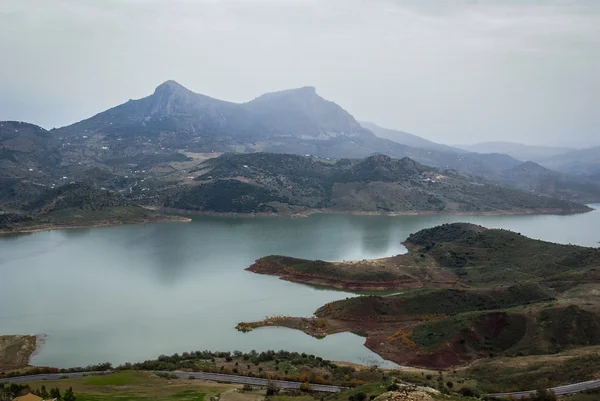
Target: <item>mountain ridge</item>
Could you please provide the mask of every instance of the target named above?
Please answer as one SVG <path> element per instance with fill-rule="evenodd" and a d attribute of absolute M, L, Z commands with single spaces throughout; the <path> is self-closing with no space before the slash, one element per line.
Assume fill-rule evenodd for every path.
<path fill-rule="evenodd" d="M 563 213 L 589 211 L 587 207 L 574 203 L 531 194 L 522 191 L 478 181 L 449 170 L 443 171 L 422 165 L 408 158 L 393 159 L 385 155 L 378 155 L 356 160 L 325 161 L 303 156 L 265 153 L 227 154 L 206 161 L 196 168 L 201 174 L 196 177 L 195 184 L 162 193 L 163 205 L 168 208 L 200 212 L 241 213 L 245 214 L 270 213 L 292 214 L 319 211 L 369 213 L 522 213 L 549 211 Z"/>

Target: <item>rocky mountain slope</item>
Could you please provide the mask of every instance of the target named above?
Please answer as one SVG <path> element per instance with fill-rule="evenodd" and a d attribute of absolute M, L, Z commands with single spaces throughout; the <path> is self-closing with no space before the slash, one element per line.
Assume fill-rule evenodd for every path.
<path fill-rule="evenodd" d="M 163 161 L 178 157 L 178 151 L 211 152 L 271 152 L 303 155 L 308 154 L 325 158 L 359 158 L 379 154 L 385 154 L 396 158 L 409 157 L 421 163 L 444 169 L 451 168 L 469 174 L 492 177 L 501 169 L 512 167 L 519 162 L 508 157 L 471 154 L 425 141 L 410 141 L 411 146 L 379 137 L 356 121 L 353 116 L 338 105 L 319 96 L 313 86 L 265 94 L 247 103 L 238 104 L 214 99 L 191 91 L 174 81 L 167 81 L 157 87 L 153 94 L 142 99 L 129 101 L 78 123 L 56 130 L 56 135 L 67 137 L 70 143 L 69 151 L 64 152 L 66 160 L 74 163 L 88 158 L 93 162 L 123 167 L 138 163 L 143 159 L 160 155 Z"/>
<path fill-rule="evenodd" d="M 198 175 L 194 185 L 166 191 L 162 204 L 169 208 L 208 212 L 254 213 L 302 213 L 314 210 L 349 212 L 401 213 L 416 212 L 443 213 L 506 212 L 522 213 L 535 212 L 581 212 L 590 210 L 582 205 L 528 193 L 471 179 L 451 171 L 440 171 L 420 164 L 408 158 L 396 159 L 381 155 L 356 160 L 325 161 L 303 156 L 260 153 L 248 154 L 228 154 L 206 161 L 198 167 Z"/>

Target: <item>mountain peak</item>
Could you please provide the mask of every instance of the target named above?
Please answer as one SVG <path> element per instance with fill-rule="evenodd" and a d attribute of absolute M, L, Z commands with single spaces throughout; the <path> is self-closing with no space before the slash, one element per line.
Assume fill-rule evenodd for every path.
<path fill-rule="evenodd" d="M 173 80 L 168 80 L 156 87 L 154 94 L 171 94 L 179 92 L 191 92 L 190 90 L 184 87 L 184 86 Z"/>

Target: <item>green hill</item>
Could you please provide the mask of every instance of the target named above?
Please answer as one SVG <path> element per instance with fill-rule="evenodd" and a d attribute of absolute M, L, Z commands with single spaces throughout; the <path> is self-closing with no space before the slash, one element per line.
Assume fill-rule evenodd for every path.
<path fill-rule="evenodd" d="M 517 233 L 506 230 L 492 229 L 465 223 L 454 223 L 423 230 L 409 236 L 405 243 L 413 252 L 421 252 L 433 257 L 440 267 L 449 269 L 457 274 L 462 280 L 472 284 L 492 284 L 517 282 L 523 280 L 542 280 L 549 283 L 555 278 L 564 278 L 565 273 L 575 280 L 578 273 L 584 271 L 591 272 L 590 278 L 597 277 L 595 268 L 600 266 L 600 249 L 569 245 L 562 245 L 528 238 Z"/>
<path fill-rule="evenodd" d="M 520 213 L 543 212 L 563 213 L 584 212 L 590 210 L 586 206 L 566 201 L 540 196 L 501 186 L 489 184 L 466 177 L 451 171 L 442 172 L 422 165 L 408 158 L 396 159 L 381 155 L 373 156 L 363 159 L 333 161 L 300 156 L 260 153 L 248 154 L 228 154 L 206 161 L 194 170 L 200 173 L 195 185 L 172 190 L 165 197 L 164 206 L 171 208 L 210 212 L 256 213 L 264 212 L 303 213 L 316 210 L 334 212 L 408 213 L 416 212 L 433 213 Z"/>

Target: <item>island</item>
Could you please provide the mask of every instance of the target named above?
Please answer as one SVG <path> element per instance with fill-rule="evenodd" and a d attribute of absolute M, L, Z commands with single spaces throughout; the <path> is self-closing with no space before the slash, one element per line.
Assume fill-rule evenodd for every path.
<path fill-rule="evenodd" d="M 555 354 L 575 349 L 585 353 L 588 347 L 600 346 L 600 293 L 596 290 L 600 279 L 600 249 L 557 244 L 528 238 L 518 233 L 463 223 L 454 223 L 423 230 L 409 236 L 405 243 L 408 254 L 371 261 L 339 262 L 314 261 L 276 256 L 259 259 L 249 270 L 257 273 L 274 275 L 290 281 L 350 289 L 401 289 L 400 293 L 387 296 L 360 296 L 329 303 L 316 310 L 313 317 L 274 317 L 256 322 L 242 322 L 236 327 L 241 331 L 250 331 L 260 327 L 282 326 L 301 330 L 310 335 L 320 338 L 330 334 L 348 331 L 366 337 L 366 346 L 384 358 L 403 365 L 440 369 L 468 364 L 479 359 L 499 356 L 510 357 Z"/>

